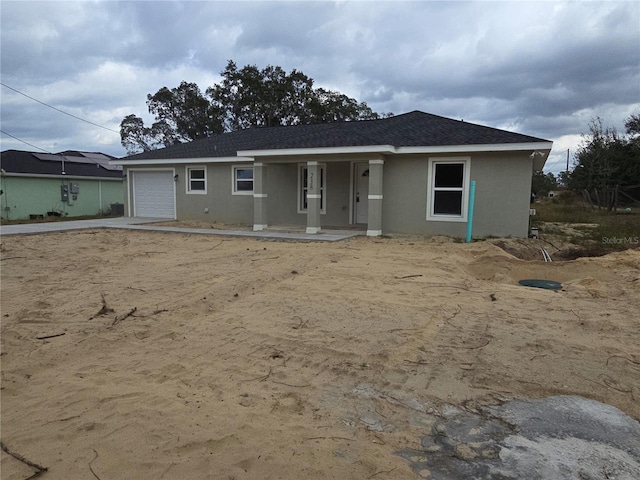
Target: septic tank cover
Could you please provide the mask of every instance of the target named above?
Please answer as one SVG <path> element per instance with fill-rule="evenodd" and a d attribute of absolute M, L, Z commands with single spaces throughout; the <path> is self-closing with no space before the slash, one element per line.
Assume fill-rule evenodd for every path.
<path fill-rule="evenodd" d="M 520 285 L 530 287 L 540 288 L 554 290 L 560 290 L 562 287 L 561 283 L 554 281 L 549 280 L 533 279 L 523 279 L 518 282 Z"/>

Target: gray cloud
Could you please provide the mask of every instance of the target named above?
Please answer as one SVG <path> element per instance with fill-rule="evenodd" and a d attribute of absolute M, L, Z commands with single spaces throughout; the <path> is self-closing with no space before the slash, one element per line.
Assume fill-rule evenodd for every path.
<path fill-rule="evenodd" d="M 555 140 L 558 148 L 587 130 L 590 118 L 597 116 L 622 131 L 625 118 L 640 108 L 640 8 L 634 1 L 590 2 L 188 2 L 21 2 L 4 0 L 1 11 L 2 82 L 64 110 L 116 130 L 122 117 L 130 113 L 146 116 L 145 96 L 163 86 L 174 87 L 182 80 L 194 81 L 204 89 L 219 80 L 219 73 L 231 58 L 239 65 L 279 65 L 287 70 L 298 69 L 313 78 L 317 86 L 336 89 L 367 103 L 377 111 L 400 113 L 417 109 Z M 123 156 L 118 135 L 86 125 L 30 101 L 2 87 L 2 129 L 37 145 L 102 151 Z M 3 136 L 2 148 L 29 148 Z"/>

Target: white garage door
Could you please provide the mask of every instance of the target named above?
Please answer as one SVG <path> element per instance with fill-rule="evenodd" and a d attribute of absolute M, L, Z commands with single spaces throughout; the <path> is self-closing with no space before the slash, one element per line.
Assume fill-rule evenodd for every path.
<path fill-rule="evenodd" d="M 175 194 L 174 192 L 175 184 L 172 171 L 135 171 L 133 174 L 134 216 L 139 217 L 168 218 L 175 219 Z"/>

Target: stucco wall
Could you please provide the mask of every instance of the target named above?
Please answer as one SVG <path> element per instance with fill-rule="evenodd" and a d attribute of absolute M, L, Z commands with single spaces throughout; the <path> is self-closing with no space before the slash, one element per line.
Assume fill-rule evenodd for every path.
<path fill-rule="evenodd" d="M 306 215 L 301 215 L 297 213 L 298 168 L 296 163 L 279 164 L 265 163 L 267 174 L 267 186 L 266 190 L 268 195 L 267 204 L 267 223 L 271 225 L 306 225 Z"/>
<path fill-rule="evenodd" d="M 327 214 L 321 217 L 322 224 L 329 226 L 349 226 L 349 221 L 350 196 L 351 188 L 350 188 L 351 174 L 350 170 L 351 164 L 347 161 L 343 161 L 338 163 L 327 163 Z"/>
<path fill-rule="evenodd" d="M 299 184 L 298 179 L 300 163 L 305 162 L 285 163 L 265 163 L 267 171 L 267 189 L 268 199 L 267 220 L 269 224 L 292 225 L 306 225 L 307 221 L 306 213 L 298 213 L 298 206 Z M 350 164 L 347 160 L 339 162 L 321 162 L 325 167 L 326 213 L 321 215 L 321 224 L 331 226 L 349 226 Z"/>
<path fill-rule="evenodd" d="M 233 175 L 232 164 L 207 164 L 207 194 L 195 194 L 187 193 L 187 185 L 188 177 L 186 169 L 200 165 L 196 164 L 176 167 L 176 172 L 180 175 L 176 187 L 176 209 L 178 219 L 217 222 L 236 224 L 253 224 L 253 194 L 233 194 Z M 236 164 L 234 165 L 250 167 L 252 164 Z"/>
<path fill-rule="evenodd" d="M 486 154 L 474 156 L 471 163 L 471 180 L 476 180 L 476 191 L 473 228 L 473 235 L 478 237 L 499 236 L 527 237 L 529 225 L 530 193 L 533 164 L 531 159 L 526 153 L 516 154 Z"/>
<path fill-rule="evenodd" d="M 65 177 L 64 179 L 8 176 L 3 176 L 0 180 L 3 193 L 0 197 L 1 205 L 0 209 L 2 218 L 11 220 L 22 219 L 27 219 L 32 215 L 45 215 L 49 212 L 57 212 L 68 217 L 91 215 L 96 215 L 109 212 L 111 204 L 124 202 L 124 193 L 125 189 L 122 180 L 99 180 Z M 61 201 L 61 186 L 62 182 L 78 184 L 79 191 L 75 200 L 70 192 L 68 202 Z"/>
<path fill-rule="evenodd" d="M 382 225 L 383 233 L 431 234 L 426 222 L 427 181 L 428 167 L 427 157 L 392 157 L 385 161 L 383 173 L 383 190 Z"/>
<path fill-rule="evenodd" d="M 458 155 L 432 155 L 439 158 L 469 157 L 470 180 L 476 180 L 476 195 L 473 237 L 498 236 L 527 237 L 532 161 L 526 153 L 496 153 Z M 321 158 L 273 158 L 261 160 L 266 167 L 267 225 L 307 225 L 306 213 L 298 213 L 299 165 L 315 159 L 326 166 L 326 214 L 321 215 L 321 226 L 349 226 L 353 190 L 351 186 L 353 162 L 366 160 L 360 156 Z M 465 237 L 467 225 L 465 221 L 427 221 L 427 208 L 429 155 L 398 155 L 385 158 L 383 179 L 382 232 Z M 233 195 L 232 163 L 207 165 L 207 194 L 187 194 L 187 168 L 198 164 L 172 166 L 179 177 L 176 187 L 176 210 L 178 219 L 253 225 L 253 195 Z M 235 165 L 252 166 L 248 163 Z"/>
<path fill-rule="evenodd" d="M 470 180 L 476 180 L 476 193 L 473 228 L 473 237 L 502 236 L 527 237 L 528 233 L 528 222 L 532 161 L 526 153 L 519 154 L 509 153 L 484 153 L 480 154 L 464 155 L 470 158 Z M 462 237 L 466 235 L 467 222 L 427 221 L 428 170 L 429 156 L 390 157 L 385 163 L 383 186 L 384 192 L 383 215 L 383 232 L 390 232 L 429 235 L 444 235 Z M 438 158 L 446 158 L 447 155 L 437 155 Z M 456 158 L 461 155 L 448 155 Z"/>

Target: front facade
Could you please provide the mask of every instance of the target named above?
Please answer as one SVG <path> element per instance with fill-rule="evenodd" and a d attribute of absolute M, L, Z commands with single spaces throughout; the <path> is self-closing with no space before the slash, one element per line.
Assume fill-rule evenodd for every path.
<path fill-rule="evenodd" d="M 386 119 L 335 124 L 249 129 L 123 158 L 115 163 L 123 166 L 126 179 L 126 215 L 253 225 L 253 230 L 263 230 L 272 225 L 302 226 L 309 233 L 317 233 L 328 227 L 364 227 L 371 236 L 387 233 L 464 236 L 467 228 L 470 185 L 475 180 L 474 236 L 528 236 L 531 174 L 534 168 L 541 169 L 552 142 L 418 112 L 411 113 Z"/>
<path fill-rule="evenodd" d="M 57 154 L 47 154 L 14 150 L 2 151 L 0 179 L 0 213 L 3 220 L 35 219 L 50 216 L 64 216 L 75 217 L 110 213 L 113 205 L 118 205 L 123 210 L 124 196 L 124 188 L 121 168 L 108 164 L 115 158 L 100 153 L 68 151 Z"/>

